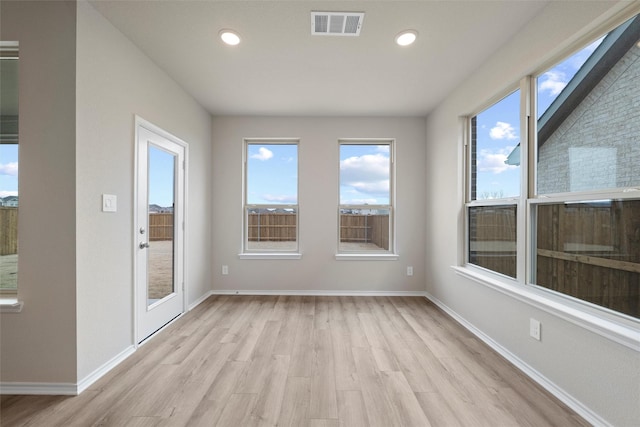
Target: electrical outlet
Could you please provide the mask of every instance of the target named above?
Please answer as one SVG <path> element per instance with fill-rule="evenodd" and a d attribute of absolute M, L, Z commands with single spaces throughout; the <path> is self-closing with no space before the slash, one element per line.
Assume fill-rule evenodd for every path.
<path fill-rule="evenodd" d="M 413 268 L 412 266 L 408 266 L 407 269 L 407 273 L 406 271 L 407 276 L 413 276 Z"/>
<path fill-rule="evenodd" d="M 229 273 L 228 265 L 223 265 L 222 268 L 222 275 L 228 275 Z"/>
<path fill-rule="evenodd" d="M 539 341 L 541 340 L 541 324 L 538 320 L 531 318 L 530 319 L 530 336 L 535 339 Z"/>

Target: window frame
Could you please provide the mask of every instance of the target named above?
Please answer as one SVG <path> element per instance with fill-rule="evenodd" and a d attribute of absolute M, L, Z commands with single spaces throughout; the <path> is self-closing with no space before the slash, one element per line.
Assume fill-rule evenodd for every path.
<path fill-rule="evenodd" d="M 462 137 L 464 145 L 465 172 L 464 179 L 465 184 L 464 213 L 464 238 L 463 265 L 482 274 L 488 274 L 513 283 L 520 283 L 519 278 L 525 273 L 525 246 L 526 222 L 523 216 L 526 204 L 524 202 L 528 193 L 527 179 L 528 171 L 524 154 L 528 149 L 529 121 L 528 88 L 530 84 L 528 77 L 524 77 L 517 85 L 511 85 L 470 114 L 463 117 L 463 132 Z M 520 140 L 520 195 L 508 197 L 489 199 L 472 199 L 473 191 L 472 185 L 473 167 L 473 148 L 472 119 L 518 91 L 520 92 L 519 108 L 520 130 L 519 134 Z M 516 276 L 512 277 L 479 265 L 470 263 L 470 209 L 476 207 L 492 207 L 500 207 L 516 206 Z M 526 112 L 524 117 L 522 111 Z"/>
<path fill-rule="evenodd" d="M 243 164 L 242 209 L 242 235 L 241 250 L 239 254 L 239 259 L 300 259 L 300 216 L 299 197 L 300 145 L 301 139 L 289 137 L 277 138 L 270 137 L 264 138 L 243 138 L 243 149 L 242 160 Z M 296 145 L 296 204 L 252 204 L 248 203 L 248 153 L 250 145 Z M 248 247 L 249 229 L 248 231 L 249 222 L 248 217 L 250 208 L 265 209 L 294 209 L 296 213 L 296 234 L 295 247 L 289 250 L 277 249 L 251 249 Z"/>
<path fill-rule="evenodd" d="M 337 170 L 338 176 L 337 198 L 336 241 L 336 260 L 397 260 L 398 256 L 396 250 L 396 215 L 395 209 L 396 203 L 395 197 L 396 169 L 396 138 L 338 138 L 338 166 Z M 364 204 L 342 204 L 340 196 L 340 179 L 341 175 L 340 166 L 340 150 L 343 145 L 355 145 L 372 146 L 389 145 L 389 205 L 381 204 L 372 205 Z M 389 211 L 389 249 L 371 250 L 341 250 L 340 246 L 341 240 L 341 209 L 384 209 Z"/>
<path fill-rule="evenodd" d="M 19 277 L 16 277 L 16 284 L 15 288 L 0 289 L 0 299 L 9 301 L 8 306 L 2 305 L 2 312 L 19 312 L 22 307 L 22 303 L 17 301 L 19 286 Z M 14 61 L 20 61 L 20 41 L 0 41 L 0 54 L 1 60 Z M 9 134 L 9 138 L 5 141 L 0 141 L 0 144 L 16 145 L 17 149 L 18 164 L 20 164 L 21 154 L 19 139 L 19 112 L 17 112 L 16 118 L 18 123 L 17 125 L 16 134 Z M 21 178 L 20 167 L 17 174 L 18 187 L 20 187 Z M 19 220 L 21 210 L 18 203 L 16 217 Z M 15 255 L 18 256 L 17 264 L 19 261 L 19 248 Z M 16 84 L 19 85 L 19 76 L 18 74 Z M 16 89 L 19 98 L 19 86 Z M 17 238 L 19 241 L 19 232 Z M 18 105 L 20 100 L 18 98 Z"/>
<path fill-rule="evenodd" d="M 480 201 L 471 199 L 472 172 L 471 131 L 471 119 L 514 91 L 513 86 L 494 97 L 476 112 L 461 117 L 462 129 L 464 173 L 464 194 L 463 249 L 460 267 L 453 267 L 458 274 L 489 286 L 582 325 L 602 335 L 626 345 L 637 345 L 635 341 L 629 338 L 629 331 L 626 327 L 638 328 L 640 319 L 621 312 L 535 284 L 537 252 L 536 208 L 541 205 L 610 200 L 640 200 L 640 185 L 629 187 L 620 187 L 582 191 L 538 194 L 537 187 L 538 172 L 537 127 L 537 80 L 548 70 L 617 28 L 638 14 L 637 10 L 629 10 L 582 37 L 529 74 L 518 81 L 521 92 L 520 106 L 521 138 L 520 162 L 521 192 L 519 198 L 505 198 Z M 517 207 L 517 271 L 515 279 L 469 262 L 469 208 L 475 206 L 508 205 L 508 201 Z"/>

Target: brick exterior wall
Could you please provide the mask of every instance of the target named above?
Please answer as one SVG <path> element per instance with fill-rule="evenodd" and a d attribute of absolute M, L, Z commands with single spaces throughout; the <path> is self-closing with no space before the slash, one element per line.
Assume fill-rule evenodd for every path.
<path fill-rule="evenodd" d="M 538 193 L 542 194 L 610 188 L 615 187 L 622 188 L 640 185 L 640 48 L 635 44 L 538 150 Z"/>

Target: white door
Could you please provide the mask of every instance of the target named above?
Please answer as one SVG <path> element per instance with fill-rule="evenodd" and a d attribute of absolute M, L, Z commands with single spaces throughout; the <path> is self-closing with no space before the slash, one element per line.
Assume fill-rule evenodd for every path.
<path fill-rule="evenodd" d="M 184 235 L 186 144 L 178 139 L 145 121 L 136 118 L 136 140 L 137 166 L 136 200 L 135 249 L 136 281 L 135 285 L 136 299 L 136 341 L 140 343 L 175 318 L 184 312 L 185 303 L 184 290 Z"/>

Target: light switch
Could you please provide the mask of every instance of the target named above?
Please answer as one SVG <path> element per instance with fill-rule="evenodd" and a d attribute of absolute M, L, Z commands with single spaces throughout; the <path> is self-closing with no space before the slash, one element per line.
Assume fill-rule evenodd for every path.
<path fill-rule="evenodd" d="M 103 194 L 102 197 L 102 211 L 105 212 L 117 212 L 117 195 Z"/>

